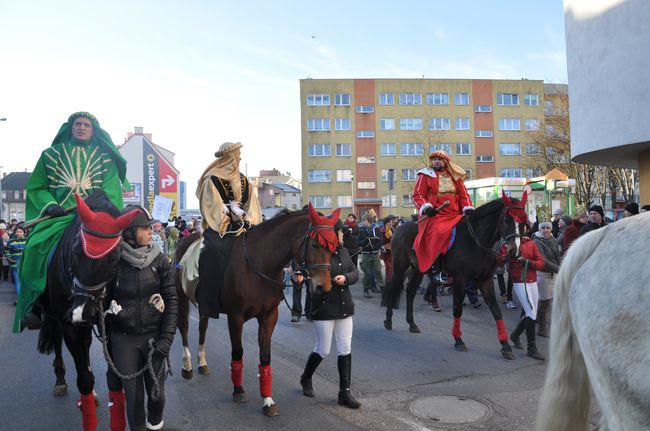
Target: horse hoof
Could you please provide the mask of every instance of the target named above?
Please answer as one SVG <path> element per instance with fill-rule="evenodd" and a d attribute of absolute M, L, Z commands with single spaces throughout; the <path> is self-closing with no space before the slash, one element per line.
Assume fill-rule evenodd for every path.
<path fill-rule="evenodd" d="M 513 352 L 511 351 L 501 351 L 502 355 L 505 359 L 511 360 L 515 360 L 516 358 Z"/>
<path fill-rule="evenodd" d="M 392 322 L 387 320 L 384 321 L 384 326 L 386 330 L 392 330 Z"/>
<path fill-rule="evenodd" d="M 409 331 L 412 333 L 422 333 L 417 325 L 412 325 L 409 327 Z"/>
<path fill-rule="evenodd" d="M 193 378 L 193 369 L 187 370 L 183 368 L 182 367 L 181 373 L 182 377 L 187 380 L 189 380 Z"/>
<path fill-rule="evenodd" d="M 468 350 L 466 346 L 460 337 L 458 337 L 455 341 L 455 349 L 458 351 L 465 352 L 469 351 Z"/>
<path fill-rule="evenodd" d="M 199 366 L 198 370 L 199 374 L 204 375 L 209 375 L 211 372 L 208 366 L 206 365 L 202 366 Z"/>
<path fill-rule="evenodd" d="M 263 407 L 263 412 L 266 417 L 274 417 L 279 415 L 279 410 L 276 404 L 272 404 L 272 405 Z"/>
<path fill-rule="evenodd" d="M 246 393 L 244 392 L 240 393 L 233 393 L 233 401 L 236 403 L 244 403 L 249 401 L 249 399 Z"/>
<path fill-rule="evenodd" d="M 68 392 L 67 388 L 67 384 L 62 384 L 64 385 L 55 385 L 54 389 L 53 390 L 53 395 L 56 397 L 58 397 L 66 395 Z"/>

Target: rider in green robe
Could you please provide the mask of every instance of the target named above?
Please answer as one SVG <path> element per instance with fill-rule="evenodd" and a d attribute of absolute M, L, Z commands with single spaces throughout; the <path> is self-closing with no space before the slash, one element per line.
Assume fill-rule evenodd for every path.
<path fill-rule="evenodd" d="M 27 183 L 26 212 L 26 220 L 31 221 L 44 216 L 52 217 L 37 224 L 30 232 L 19 270 L 21 287 L 18 299 L 13 331 L 19 333 L 26 327 L 36 330 L 40 325 L 40 307 L 37 300 L 45 289 L 48 263 L 65 229 L 71 225 L 76 215 L 74 211 L 69 213 L 64 210 L 75 205 L 74 193 L 84 198 L 97 189 L 102 189 L 117 208 L 123 209 L 122 185 L 128 186 L 126 179 L 126 162 L 114 145 L 108 133 L 103 130 L 94 116 L 86 112 L 78 112 L 70 116 L 67 122 L 62 125 L 51 146 L 43 151 Z"/>

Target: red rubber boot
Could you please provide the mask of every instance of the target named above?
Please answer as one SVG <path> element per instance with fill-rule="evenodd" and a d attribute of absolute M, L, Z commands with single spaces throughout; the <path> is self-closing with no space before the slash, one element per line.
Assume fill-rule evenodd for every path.
<path fill-rule="evenodd" d="M 119 391 L 109 391 L 109 402 L 110 428 L 111 431 L 125 431 L 126 427 L 125 404 L 125 395 L 122 389 Z"/>
<path fill-rule="evenodd" d="M 88 394 L 82 394 L 80 399 L 77 403 L 77 407 L 81 408 L 82 415 L 82 419 L 83 431 L 96 431 L 97 426 L 96 406 L 93 391 Z"/>

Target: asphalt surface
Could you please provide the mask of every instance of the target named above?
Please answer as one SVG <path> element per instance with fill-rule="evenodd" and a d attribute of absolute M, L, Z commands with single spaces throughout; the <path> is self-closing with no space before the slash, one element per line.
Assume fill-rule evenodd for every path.
<path fill-rule="evenodd" d="M 298 380 L 314 342 L 312 324 L 304 319 L 297 323 L 290 323 L 290 312 L 283 303 L 280 307 L 280 318 L 274 334 L 272 348 L 273 398 L 281 410 L 278 418 L 263 417 L 257 378 L 258 351 L 256 321 L 249 321 L 244 327 L 244 386 L 251 400 L 244 404 L 233 404 L 229 369 L 230 345 L 225 317 L 211 321 L 207 339 L 207 361 L 213 373 L 200 376 L 196 371 L 192 380 L 184 380 L 180 375 L 182 348 L 178 334 L 171 349 L 173 374 L 166 383 L 165 430 L 435 430 L 439 429 L 492 430 L 533 430 L 537 404 L 546 368 L 546 364 L 527 357 L 523 351 L 515 350 L 516 361 L 502 359 L 494 321 L 485 304 L 479 309 L 465 306 L 461 329 L 469 352 L 455 352 L 450 332 L 452 324 L 451 296 L 438 297 L 444 312 L 433 312 L 419 294 L 415 301 L 415 319 L 423 333 L 409 334 L 403 307 L 395 311 L 392 331 L 384 330 L 383 323 L 385 310 L 380 307 L 377 293 L 372 299 L 363 299 L 361 285 L 357 284 L 352 289 L 356 307 L 354 320 L 352 392 L 363 405 L 358 411 L 337 406 L 338 379 L 335 347 L 318 369 L 314 378 L 315 398 L 303 398 Z M 81 430 L 81 414 L 74 406 L 79 394 L 75 386 L 76 376 L 71 356 L 65 351 L 69 395 L 57 398 L 51 394 L 55 379 L 51 365 L 54 356 L 46 357 L 36 351 L 37 331 L 26 331 L 19 335 L 11 333 L 14 311 L 15 294 L 11 283 L 0 282 L 0 377 L 3 389 L 0 393 L 0 430 Z M 96 378 L 96 391 L 100 401 L 98 409 L 99 430 L 108 429 L 107 389 L 104 375 L 107 368 L 99 343 L 95 341 L 91 349 L 91 361 Z M 422 414 L 422 407 L 429 405 L 426 397 L 444 396 L 453 403 L 441 416 Z M 521 309 L 509 310 L 502 308 L 509 333 L 516 325 Z M 198 334 L 197 313 L 193 311 L 190 328 L 192 354 L 196 353 Z M 463 399 L 476 401 L 487 408 L 477 421 Z M 543 354 L 547 354 L 547 339 L 538 339 L 538 346 Z"/>

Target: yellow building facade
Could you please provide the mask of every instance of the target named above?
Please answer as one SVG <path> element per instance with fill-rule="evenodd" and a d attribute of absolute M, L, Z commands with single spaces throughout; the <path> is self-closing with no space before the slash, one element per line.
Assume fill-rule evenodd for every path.
<path fill-rule="evenodd" d="M 306 79 L 300 81 L 303 198 L 304 202 L 310 201 L 324 213 L 340 206 L 345 211 L 362 214 L 372 208 L 381 217 L 391 214 L 407 217 L 415 211 L 411 195 L 417 171 L 426 166 L 430 151 L 443 150 L 450 154 L 452 160 L 467 170 L 469 179 L 493 177 L 529 177 L 541 175 L 526 168 L 523 159 L 529 150 L 527 132 L 543 126 L 544 110 L 544 82 L 536 80 L 386 79 Z"/>

